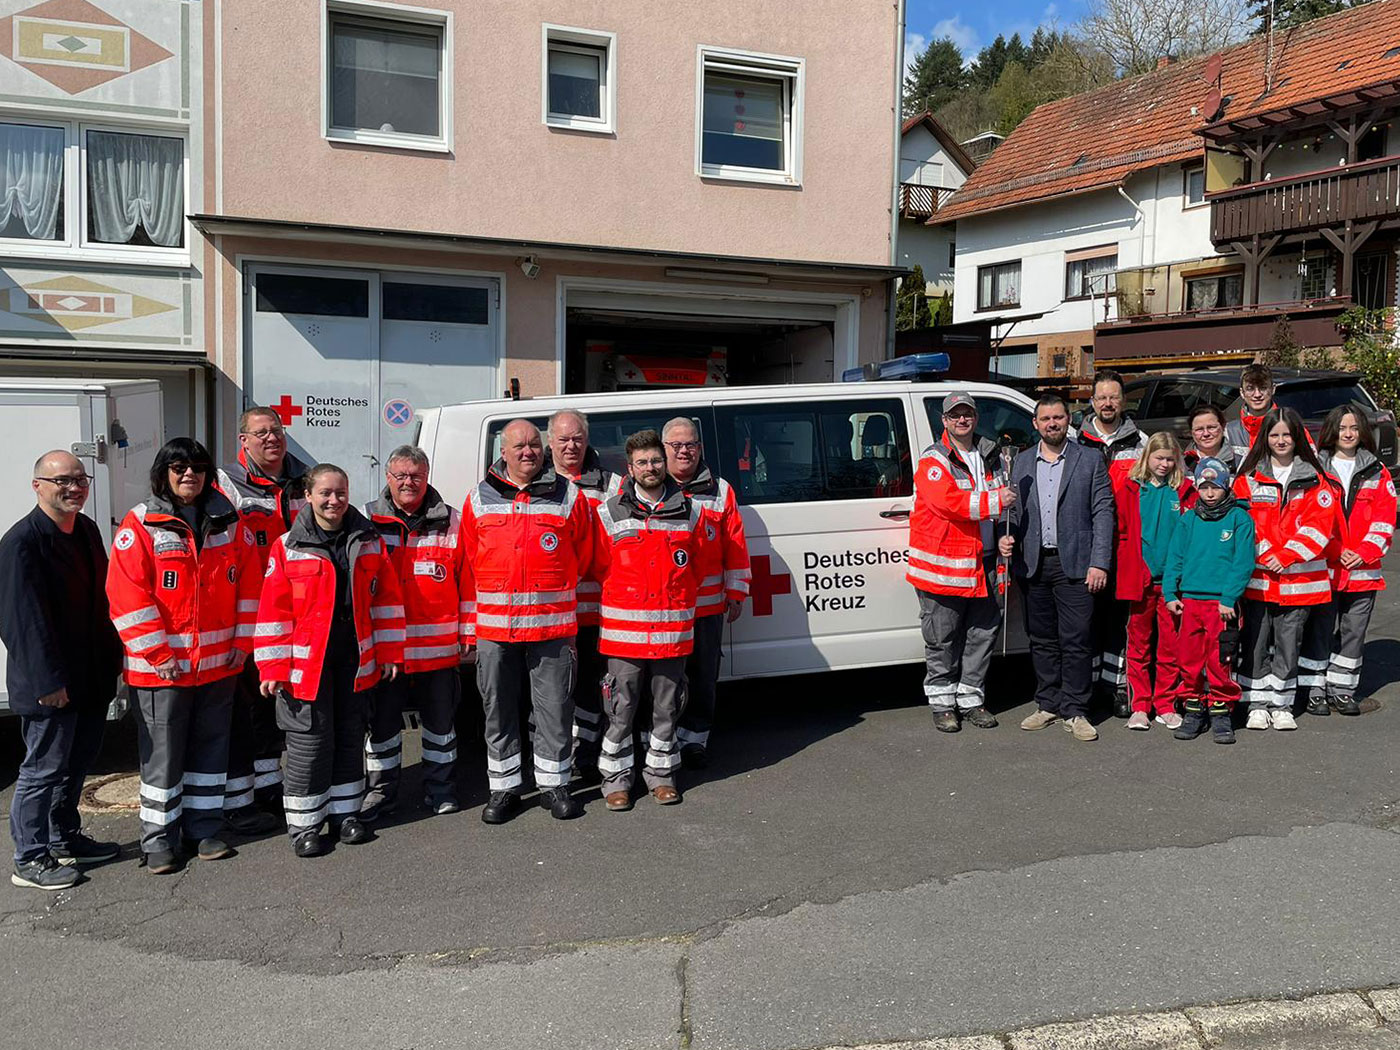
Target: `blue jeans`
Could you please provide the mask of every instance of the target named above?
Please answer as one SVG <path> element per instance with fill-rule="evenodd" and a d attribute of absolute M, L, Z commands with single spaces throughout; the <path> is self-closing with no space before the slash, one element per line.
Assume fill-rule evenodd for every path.
<path fill-rule="evenodd" d="M 44 717 L 21 717 L 21 731 L 27 752 L 19 768 L 10 813 L 10 830 L 15 846 L 15 861 L 21 863 L 35 860 L 47 854 L 51 845 L 63 845 L 79 833 L 81 827 L 78 806 L 84 778 L 101 745 L 105 724 L 107 704 L 73 699 L 65 708 L 53 709 Z"/>

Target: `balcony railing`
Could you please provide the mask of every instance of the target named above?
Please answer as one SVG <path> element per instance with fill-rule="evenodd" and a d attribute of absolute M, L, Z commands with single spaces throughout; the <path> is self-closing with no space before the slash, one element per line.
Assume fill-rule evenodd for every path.
<path fill-rule="evenodd" d="M 900 217 L 914 219 L 931 217 L 937 210 L 941 202 L 945 201 L 954 190 L 948 188 L 909 183 L 901 183 L 900 188 L 899 201 Z"/>
<path fill-rule="evenodd" d="M 1400 217 L 1400 156 L 1388 158 L 1230 189 L 1210 195 L 1212 241 L 1218 246 L 1254 237 L 1303 232 L 1341 225 L 1348 220 L 1361 221 Z"/>

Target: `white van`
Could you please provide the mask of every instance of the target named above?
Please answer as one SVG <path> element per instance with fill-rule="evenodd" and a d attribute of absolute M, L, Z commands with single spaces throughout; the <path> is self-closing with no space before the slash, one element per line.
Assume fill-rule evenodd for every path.
<path fill-rule="evenodd" d="M 751 598 L 739 620 L 727 627 L 723 678 L 732 679 L 923 661 L 916 595 L 904 578 L 914 471 L 920 451 L 941 436 L 941 402 L 951 390 L 970 392 L 979 406 L 978 434 L 996 441 L 1005 435 L 1017 449 L 1033 441 L 1033 402 L 1020 392 L 994 384 L 903 381 L 639 391 L 476 402 L 422 411 L 418 442 L 431 458 L 432 482 L 447 501 L 459 507 L 499 454 L 499 435 L 509 420 L 526 417 L 542 428 L 551 413 L 566 406 L 587 414 L 591 443 L 608 469 L 623 470 L 622 447 L 628 435 L 683 414 L 696 421 L 706 462 L 734 487 L 745 526 L 753 570 Z M 1005 651 L 1027 649 L 1017 588 L 1012 586 Z"/>

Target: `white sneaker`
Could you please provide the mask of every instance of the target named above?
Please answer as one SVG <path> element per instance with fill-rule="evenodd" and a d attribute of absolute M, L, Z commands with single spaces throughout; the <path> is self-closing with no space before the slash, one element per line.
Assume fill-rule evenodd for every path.
<path fill-rule="evenodd" d="M 1262 709 L 1251 709 L 1248 715 L 1246 723 L 1246 728 L 1252 730 L 1267 730 L 1270 726 L 1270 721 L 1268 713 Z"/>
<path fill-rule="evenodd" d="M 1146 730 L 1150 729 L 1150 721 L 1146 712 L 1140 711 L 1134 711 L 1126 722 L 1126 728 L 1133 730 Z"/>
<path fill-rule="evenodd" d="M 1155 721 L 1169 729 L 1174 730 L 1180 728 L 1183 722 L 1182 716 L 1174 711 L 1170 711 L 1156 716 Z"/>
<path fill-rule="evenodd" d="M 1273 729 L 1286 731 L 1297 729 L 1297 724 L 1293 714 L 1288 708 L 1273 708 L 1268 712 Z"/>

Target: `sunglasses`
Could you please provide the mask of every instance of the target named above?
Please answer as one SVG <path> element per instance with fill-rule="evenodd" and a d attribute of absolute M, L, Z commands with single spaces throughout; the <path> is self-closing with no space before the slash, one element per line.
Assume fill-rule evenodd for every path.
<path fill-rule="evenodd" d="M 210 464 L 195 464 L 183 462 L 169 463 L 168 470 L 177 476 L 181 476 L 188 472 L 192 472 L 197 475 L 204 475 L 208 473 L 210 469 Z"/>

